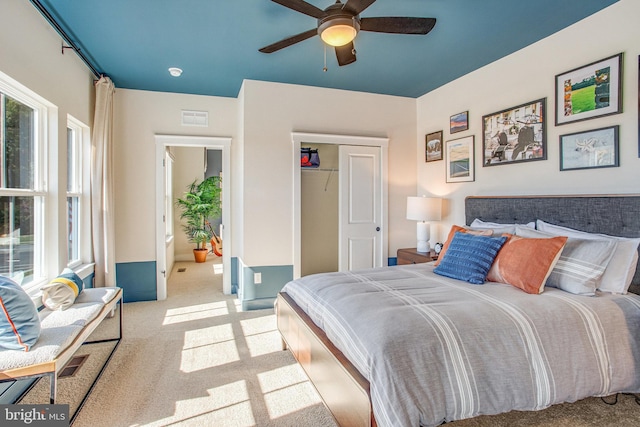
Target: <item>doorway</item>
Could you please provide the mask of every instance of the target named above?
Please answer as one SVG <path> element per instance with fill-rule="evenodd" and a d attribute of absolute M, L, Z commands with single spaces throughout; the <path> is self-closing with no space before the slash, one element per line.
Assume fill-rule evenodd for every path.
<path fill-rule="evenodd" d="M 294 238 L 294 279 L 303 275 L 302 262 L 302 190 L 300 160 L 300 148 L 313 144 L 333 144 L 339 147 L 340 156 L 339 169 L 337 177 L 340 181 L 340 190 L 338 235 L 339 271 L 358 267 L 362 259 L 368 257 L 372 266 L 382 266 L 388 255 L 387 235 L 387 160 L 388 142 L 387 138 L 302 133 L 292 133 L 294 174 L 293 178 L 294 186 L 293 202 L 294 210 L 293 232 Z M 365 224 L 376 237 L 348 235 L 351 231 L 360 234 L 360 230 L 345 225 L 349 223 L 349 216 L 355 212 L 349 209 L 357 200 L 357 194 L 349 191 L 349 185 L 353 182 L 351 178 L 366 170 L 374 163 L 378 173 L 373 179 L 373 187 L 379 188 L 379 194 L 369 199 L 375 205 L 369 205 L 373 212 L 373 217 L 377 225 Z M 361 210 L 355 214 L 364 214 L 356 222 L 372 217 Z M 374 260 L 368 255 L 361 256 L 366 250 L 368 254 L 376 253 Z"/>
<path fill-rule="evenodd" d="M 170 257 L 166 248 L 172 245 L 171 238 L 167 239 L 166 232 L 166 218 L 165 213 L 167 186 L 165 159 L 167 147 L 193 147 L 211 150 L 220 150 L 222 155 L 222 168 L 221 175 L 228 178 L 230 169 L 230 158 L 231 138 L 169 135 L 155 135 L 156 147 L 156 266 L 157 300 L 166 300 L 167 292 L 167 277 L 170 272 L 168 269 L 172 263 L 172 253 Z M 222 255 L 223 277 L 223 294 L 231 294 L 231 247 L 230 230 L 227 226 L 230 222 L 230 179 L 222 179 L 222 222 L 220 228 L 221 238 L 224 243 L 224 249 Z"/>

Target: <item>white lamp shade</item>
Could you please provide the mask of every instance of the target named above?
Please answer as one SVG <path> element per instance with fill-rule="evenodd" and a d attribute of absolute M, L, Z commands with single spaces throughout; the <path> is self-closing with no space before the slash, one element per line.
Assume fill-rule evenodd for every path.
<path fill-rule="evenodd" d="M 430 240 L 430 224 L 425 221 L 437 221 L 441 219 L 441 213 L 442 199 L 430 197 L 407 197 L 407 219 L 418 221 L 417 226 L 417 252 L 426 253 L 430 251 L 429 238 Z"/>
<path fill-rule="evenodd" d="M 441 198 L 427 197 L 407 197 L 407 219 L 421 221 L 437 221 L 441 220 L 441 212 L 442 200 Z"/>

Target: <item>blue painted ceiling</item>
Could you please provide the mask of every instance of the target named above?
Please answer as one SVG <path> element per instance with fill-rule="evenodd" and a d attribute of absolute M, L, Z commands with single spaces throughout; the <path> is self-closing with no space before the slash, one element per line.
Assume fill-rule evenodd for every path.
<path fill-rule="evenodd" d="M 548 36 L 618 1 L 617 0 L 378 0 L 361 13 L 361 17 L 394 16 L 432 17 L 438 19 L 435 27 L 428 35 L 406 35 L 360 32 L 354 41 L 357 52 L 357 62 L 339 68 L 332 48 L 326 51 L 327 71 L 323 72 L 325 48 L 317 36 L 271 54 L 260 53 L 257 49 L 287 37 L 317 27 L 316 19 L 291 10 L 268 0 L 39 0 L 99 72 L 106 74 L 121 88 L 230 97 L 236 97 L 244 79 L 279 82 L 411 97 L 418 97 L 472 71 Z M 335 0 L 307 0 L 322 10 Z M 170 77 L 168 67 L 180 67 L 184 72 L 180 78 Z"/>

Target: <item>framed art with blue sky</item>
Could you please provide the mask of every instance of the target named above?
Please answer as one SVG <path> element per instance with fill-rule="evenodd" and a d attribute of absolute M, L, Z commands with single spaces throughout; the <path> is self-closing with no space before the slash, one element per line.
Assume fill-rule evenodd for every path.
<path fill-rule="evenodd" d="M 468 111 L 463 112 L 459 113 L 450 116 L 450 132 L 451 134 L 467 130 L 469 129 L 468 115 Z"/>

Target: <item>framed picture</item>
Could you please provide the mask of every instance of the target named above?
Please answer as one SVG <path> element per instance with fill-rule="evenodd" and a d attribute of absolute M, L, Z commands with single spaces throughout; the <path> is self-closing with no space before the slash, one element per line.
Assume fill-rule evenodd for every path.
<path fill-rule="evenodd" d="M 546 98 L 537 100 L 506 109 L 498 112 L 483 116 L 483 157 L 482 162 L 483 166 L 491 166 L 538 160 L 545 160 L 547 156 L 545 121 Z"/>
<path fill-rule="evenodd" d="M 445 145 L 446 157 L 446 182 L 449 183 L 474 181 L 475 172 L 474 167 L 474 135 L 462 138 L 446 141 Z"/>
<path fill-rule="evenodd" d="M 613 56 L 560 74 L 555 77 L 555 95 L 556 99 L 555 120 L 556 125 L 560 125 L 609 115 L 622 113 L 622 66 L 623 54 L 621 53 Z"/>
<path fill-rule="evenodd" d="M 426 135 L 425 150 L 425 161 L 428 162 L 435 161 L 443 159 L 442 143 L 443 135 L 443 131 L 438 131 Z"/>
<path fill-rule="evenodd" d="M 560 136 L 560 171 L 569 170 L 593 168 L 614 167 L 619 166 L 619 143 L 618 139 L 619 125 L 604 128 L 573 133 Z"/>
<path fill-rule="evenodd" d="M 468 111 L 466 111 L 450 116 L 450 132 L 451 134 L 462 131 L 468 130 L 469 126 L 468 119 Z"/>

